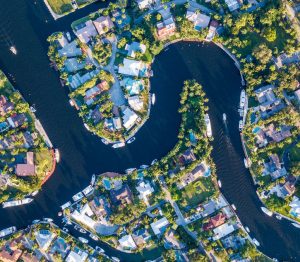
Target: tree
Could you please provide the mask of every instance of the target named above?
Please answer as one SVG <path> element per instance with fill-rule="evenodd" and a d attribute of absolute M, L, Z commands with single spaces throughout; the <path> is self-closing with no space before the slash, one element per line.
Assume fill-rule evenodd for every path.
<path fill-rule="evenodd" d="M 270 60 L 272 56 L 272 51 L 265 45 L 267 44 L 260 44 L 259 46 L 254 49 L 252 54 L 257 60 L 258 61 L 263 64 L 267 64 Z"/>
<path fill-rule="evenodd" d="M 276 35 L 276 29 L 274 28 L 269 28 L 271 27 L 267 28 L 266 28 L 263 34 L 263 35 L 266 39 L 266 40 L 270 42 L 274 42 L 275 41 L 277 36 Z"/>

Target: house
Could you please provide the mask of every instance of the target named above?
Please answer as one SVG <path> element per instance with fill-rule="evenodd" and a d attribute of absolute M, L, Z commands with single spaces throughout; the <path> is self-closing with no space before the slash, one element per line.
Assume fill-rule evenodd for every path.
<path fill-rule="evenodd" d="M 276 143 L 280 142 L 285 139 L 293 135 L 291 133 L 290 131 L 292 127 L 284 125 L 283 125 L 278 128 L 277 129 L 273 123 L 269 124 L 265 130 L 264 130 L 267 137 L 272 142 L 276 142 Z"/>
<path fill-rule="evenodd" d="M 213 230 L 214 235 L 213 238 L 215 241 L 220 239 L 230 234 L 235 231 L 238 227 L 237 225 L 233 225 L 228 222 L 219 226 L 214 229 Z"/>
<path fill-rule="evenodd" d="M 27 176 L 31 176 L 35 175 L 35 170 L 34 157 L 34 153 L 32 152 L 27 152 L 26 157 L 26 163 L 22 164 L 17 164 L 16 167 L 16 175 L 19 176 L 23 176 L 21 177 Z"/>
<path fill-rule="evenodd" d="M 294 63 L 299 63 L 300 61 L 300 53 L 299 51 L 292 54 L 293 55 L 288 55 L 284 53 L 280 55 L 276 58 L 273 59 L 274 62 L 277 68 L 279 69 L 285 65 L 288 65 Z"/>
<path fill-rule="evenodd" d="M 68 245 L 64 238 L 60 237 L 57 237 L 57 238 L 54 242 L 51 248 L 51 249 L 50 253 L 53 254 L 57 253 L 61 255 L 63 258 L 66 257 L 67 253 L 69 252 L 70 246 L 71 245 Z"/>
<path fill-rule="evenodd" d="M 287 172 L 283 164 L 284 163 L 281 163 L 277 154 L 273 154 L 269 156 L 269 162 L 265 162 L 264 164 L 264 168 L 263 175 L 270 175 L 273 180 L 275 180 L 279 178 L 287 175 Z"/>
<path fill-rule="evenodd" d="M 93 23 L 99 35 L 105 34 L 106 33 L 111 29 L 114 27 L 113 23 L 110 18 L 109 16 L 102 16 L 93 21 Z"/>
<path fill-rule="evenodd" d="M 128 107 L 127 107 L 123 110 L 123 114 L 122 118 L 124 127 L 128 130 L 134 125 L 139 118 L 137 114 Z"/>
<path fill-rule="evenodd" d="M 116 189 L 114 189 L 110 190 L 110 198 L 112 202 L 114 205 L 118 205 L 131 204 L 133 200 L 133 196 L 131 191 L 128 186 L 129 185 L 124 185 L 120 187 L 122 188 Z"/>
<path fill-rule="evenodd" d="M 118 240 L 119 243 L 124 250 L 134 250 L 138 247 L 137 246 L 133 239 L 131 235 L 126 235 L 124 236 Z"/>
<path fill-rule="evenodd" d="M 128 25 L 129 25 L 131 20 L 129 16 L 123 11 L 126 9 L 122 10 L 120 8 L 113 10 L 112 16 L 114 17 L 115 21 L 116 22 L 114 22 L 117 27 L 122 29 L 123 28 Z"/>
<path fill-rule="evenodd" d="M 296 90 L 294 93 L 295 97 L 299 104 L 300 102 L 300 89 Z"/>
<path fill-rule="evenodd" d="M 164 232 L 166 228 L 169 224 L 169 222 L 166 217 L 164 217 L 160 219 L 155 222 L 151 223 L 150 225 L 155 235 L 160 236 L 163 232 L 164 234 Z"/>
<path fill-rule="evenodd" d="M 256 145 L 260 148 L 265 147 L 268 143 L 268 139 L 267 141 L 266 135 L 263 128 L 257 127 L 255 127 L 252 132 L 255 136 L 256 141 Z"/>
<path fill-rule="evenodd" d="M 71 218 L 83 224 L 92 229 L 94 229 L 97 223 L 96 222 L 96 221 L 91 218 L 94 214 L 88 203 L 87 203 L 83 205 L 85 206 L 79 208 L 79 210 L 75 209 L 71 214 Z"/>
<path fill-rule="evenodd" d="M 42 251 L 47 251 L 55 237 L 56 237 L 56 234 L 48 230 L 42 229 L 34 233 L 35 237 L 35 239 L 39 247 Z"/>
<path fill-rule="evenodd" d="M 240 9 L 240 2 L 239 4 L 238 0 L 225 0 L 225 4 L 226 3 L 228 7 L 231 12 L 237 10 L 239 7 Z"/>
<path fill-rule="evenodd" d="M 82 75 L 79 73 L 77 73 L 73 75 L 69 75 L 68 78 L 68 82 L 69 86 L 73 89 L 77 89 L 78 87 L 82 85 L 86 82 L 90 80 L 98 74 L 100 72 L 97 70 L 92 70 L 94 71 L 90 71 Z"/>
<path fill-rule="evenodd" d="M 121 130 L 122 128 L 122 122 L 120 117 L 115 117 L 112 119 L 113 123 L 113 124 L 116 130 Z"/>
<path fill-rule="evenodd" d="M 9 112 L 14 109 L 14 105 L 11 101 L 10 103 L 5 96 L 1 95 L 0 98 L 0 115 L 3 116 L 4 116 Z"/>
<path fill-rule="evenodd" d="M 196 160 L 196 158 L 191 148 L 188 148 L 187 150 L 180 155 L 179 160 L 179 161 L 181 165 L 185 165 L 189 164 L 194 161 Z"/>
<path fill-rule="evenodd" d="M 214 20 L 212 21 L 211 22 L 209 27 L 209 31 L 206 37 L 206 41 L 212 41 L 216 33 L 218 26 L 218 22 Z"/>
<path fill-rule="evenodd" d="M 203 230 L 206 231 L 210 230 L 223 224 L 226 222 L 226 216 L 221 212 L 215 216 L 210 218 L 208 223 L 204 224 L 203 226 Z"/>
<path fill-rule="evenodd" d="M 36 133 L 31 134 L 29 131 L 24 132 L 22 134 L 24 143 L 24 147 L 27 148 L 33 147 L 34 146 L 34 142 L 37 137 Z"/>
<path fill-rule="evenodd" d="M 202 14 L 196 11 L 191 10 L 187 10 L 186 17 L 187 20 L 191 21 L 194 25 L 194 29 L 198 31 L 199 31 L 204 28 L 208 27 L 210 21 L 210 17 L 204 14 Z"/>
<path fill-rule="evenodd" d="M 99 105 L 95 105 L 97 106 L 92 110 L 91 111 L 90 109 L 89 116 L 93 121 L 93 122 L 96 126 L 103 118 L 103 117 L 100 111 L 100 107 Z"/>
<path fill-rule="evenodd" d="M 294 183 L 292 183 L 288 181 L 280 188 L 281 196 L 278 196 L 283 198 L 293 195 L 296 189 Z"/>
<path fill-rule="evenodd" d="M 165 235 L 165 239 L 169 245 L 171 245 L 173 249 L 182 249 L 186 247 L 185 243 L 178 240 L 178 237 L 175 230 L 173 229 L 169 229 L 166 233 Z"/>
<path fill-rule="evenodd" d="M 148 74 L 148 66 L 142 61 L 132 60 L 125 58 L 124 57 L 123 64 L 119 65 L 118 72 L 120 74 L 137 77 L 146 77 Z"/>
<path fill-rule="evenodd" d="M 110 213 L 110 205 L 106 198 L 103 196 L 95 196 L 92 201 L 89 202 L 89 205 L 94 214 L 100 219 L 104 219 L 106 220 Z"/>
<path fill-rule="evenodd" d="M 89 20 L 85 22 L 76 26 L 75 29 L 75 33 L 81 42 L 88 44 L 92 38 L 97 36 L 98 34 L 94 25 L 92 21 L 90 20 Z"/>
<path fill-rule="evenodd" d="M 154 0 L 136 0 L 136 1 L 138 5 L 139 9 L 143 10 L 144 9 L 149 8 L 152 6 L 150 5 L 154 3 Z"/>
<path fill-rule="evenodd" d="M 38 262 L 42 259 L 40 259 L 34 254 L 26 252 L 24 252 L 21 257 L 21 261 L 24 262 Z"/>
<path fill-rule="evenodd" d="M 94 103 L 94 99 L 93 98 L 100 94 L 102 92 L 100 88 L 97 86 L 95 86 L 85 91 L 85 95 L 84 100 L 87 105 L 90 105 Z"/>
<path fill-rule="evenodd" d="M 171 36 L 175 33 L 176 29 L 176 25 L 172 16 L 171 17 L 167 19 L 162 22 L 157 23 L 156 28 L 157 26 L 157 38 L 160 40 L 162 40 L 167 38 Z"/>
<path fill-rule="evenodd" d="M 12 128 L 16 128 L 22 125 L 27 121 L 28 121 L 28 120 L 25 114 L 23 113 L 19 114 L 18 114 L 14 116 L 7 118 L 8 123 L 9 123 Z"/>
<path fill-rule="evenodd" d="M 4 244 L 0 250 L 0 261 L 7 262 L 18 262 L 23 252 L 20 248 L 19 250 L 18 243 L 14 240 L 10 241 L 12 242 L 8 242 Z"/>
<path fill-rule="evenodd" d="M 137 96 L 132 96 L 128 97 L 128 103 L 132 109 L 134 109 L 136 111 L 141 111 L 143 109 L 143 105 L 144 105 L 142 100 L 141 100 L 139 96 L 135 95 Z"/>
<path fill-rule="evenodd" d="M 141 181 L 136 188 L 139 193 L 139 198 L 143 200 L 146 204 L 150 204 L 148 202 L 148 198 L 146 198 L 154 192 L 153 186 L 152 188 L 151 184 L 147 181 Z"/>
<path fill-rule="evenodd" d="M 77 247 L 76 247 L 71 251 L 70 252 L 66 258 L 65 262 L 82 262 L 86 261 L 86 260 L 88 257 L 88 253 L 82 250 Z"/>
<path fill-rule="evenodd" d="M 144 54 L 146 51 L 146 46 L 144 44 L 136 42 L 132 42 L 131 44 L 126 44 L 125 49 L 127 51 L 127 55 L 133 58 L 135 58 L 136 54 L 137 53 Z"/>
<path fill-rule="evenodd" d="M 234 250 L 238 250 L 245 244 L 246 240 L 245 238 L 241 237 L 238 235 L 231 235 L 225 238 L 221 239 L 222 245 L 223 243 L 224 248 L 228 249 L 231 248 Z"/>
<path fill-rule="evenodd" d="M 64 63 L 65 69 L 68 73 L 72 73 L 78 71 L 82 69 L 86 66 L 87 62 L 86 60 L 80 62 L 76 59 L 78 58 L 68 58 Z"/>
<path fill-rule="evenodd" d="M 7 131 L 9 128 L 9 126 L 7 122 L 0 122 L 0 133 Z"/>
<path fill-rule="evenodd" d="M 80 47 L 78 45 L 76 41 L 74 40 L 66 45 L 62 48 L 58 50 L 58 53 L 60 57 L 66 56 L 67 57 L 73 57 L 80 56 L 82 55 L 82 51 Z"/>
<path fill-rule="evenodd" d="M 64 35 L 63 33 L 61 36 L 62 37 L 57 38 L 58 43 L 60 44 L 61 48 L 63 48 L 69 44 L 68 40 L 67 39 Z"/>
<path fill-rule="evenodd" d="M 136 80 L 132 78 L 127 77 L 120 81 L 120 85 L 125 88 L 126 92 L 131 96 L 138 95 L 144 88 L 144 86 L 142 80 Z"/>
<path fill-rule="evenodd" d="M 135 231 L 134 231 L 132 235 L 135 242 L 137 246 L 145 245 L 151 238 L 151 236 L 149 232 L 144 228 L 143 229 L 139 229 Z"/>

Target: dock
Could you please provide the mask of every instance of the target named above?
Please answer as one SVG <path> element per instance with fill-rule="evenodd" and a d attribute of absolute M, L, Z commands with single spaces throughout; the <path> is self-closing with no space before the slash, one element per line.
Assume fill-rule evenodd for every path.
<path fill-rule="evenodd" d="M 49 148 L 53 148 L 53 146 L 48 136 L 43 127 L 41 123 L 38 119 L 35 119 L 35 127 L 39 132 L 43 138 L 44 138 L 45 142 Z"/>

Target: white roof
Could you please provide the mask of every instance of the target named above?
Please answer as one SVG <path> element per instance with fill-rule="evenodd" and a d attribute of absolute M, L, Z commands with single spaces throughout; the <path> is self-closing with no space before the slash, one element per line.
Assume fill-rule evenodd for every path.
<path fill-rule="evenodd" d="M 85 23 L 85 27 L 82 28 L 76 31 L 76 34 L 80 40 L 81 41 L 85 43 L 87 43 L 89 42 L 91 37 L 94 37 L 98 35 L 97 31 L 96 30 L 92 21 L 90 20 L 89 20 Z"/>
<path fill-rule="evenodd" d="M 141 181 L 143 182 L 140 182 L 138 186 L 136 188 L 138 192 L 139 192 L 141 197 L 144 198 L 148 195 L 152 194 L 154 191 L 154 190 L 151 186 L 149 182 Z"/>
<path fill-rule="evenodd" d="M 123 112 L 123 114 L 124 114 L 122 118 L 123 118 L 123 124 L 126 129 L 130 129 L 134 124 L 138 118 L 138 115 L 127 107 L 126 108 Z"/>
<path fill-rule="evenodd" d="M 237 0 L 225 0 L 226 3 L 230 11 L 233 11 L 239 8 L 239 4 Z"/>
<path fill-rule="evenodd" d="M 226 223 L 214 229 L 213 230 L 213 231 L 215 235 L 213 238 L 215 239 L 213 240 L 217 240 L 231 233 L 235 230 L 234 226 L 229 224 L 230 223 Z"/>
<path fill-rule="evenodd" d="M 141 61 L 132 60 L 125 58 L 124 57 L 123 64 L 124 65 L 120 65 L 119 68 L 118 72 L 121 74 L 134 76 L 137 77 L 139 76 L 140 70 L 144 69 L 146 65 Z"/>
<path fill-rule="evenodd" d="M 161 233 L 160 229 L 163 227 L 167 226 L 169 223 L 169 222 L 166 217 L 164 217 L 159 220 L 153 223 L 150 224 L 152 225 L 150 225 L 152 229 L 156 236 L 157 235 Z"/>
<path fill-rule="evenodd" d="M 137 247 L 131 235 L 126 235 L 124 236 L 118 240 L 120 244 L 123 248 L 134 249 L 138 248 Z"/>
<path fill-rule="evenodd" d="M 143 107 L 143 101 L 138 97 L 140 96 L 135 95 L 137 96 L 132 96 L 128 98 L 128 102 L 131 108 L 137 111 L 140 111 Z"/>
<path fill-rule="evenodd" d="M 82 251 L 79 253 L 81 253 L 80 255 L 77 253 L 73 251 L 71 251 L 67 257 L 66 260 L 66 262 L 83 262 L 87 259 L 88 255 L 86 252 Z"/>
<path fill-rule="evenodd" d="M 76 209 L 72 214 L 71 212 L 71 217 L 75 220 L 82 223 L 83 224 L 93 229 L 94 229 L 96 225 L 96 221 L 95 221 L 89 216 L 92 216 L 94 214 L 90 207 L 89 206 L 87 202 L 83 208 L 82 208 L 80 212 L 79 213 Z"/>
<path fill-rule="evenodd" d="M 296 97 L 298 100 L 299 102 L 300 100 L 300 89 L 299 89 L 294 92 L 294 93 Z"/>

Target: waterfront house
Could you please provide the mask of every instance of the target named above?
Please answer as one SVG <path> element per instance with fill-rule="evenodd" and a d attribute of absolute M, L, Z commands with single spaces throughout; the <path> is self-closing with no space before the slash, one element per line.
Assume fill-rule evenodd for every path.
<path fill-rule="evenodd" d="M 208 41 L 212 41 L 216 33 L 218 26 L 218 22 L 214 20 L 212 21 L 211 22 L 209 28 L 208 35 L 207 33 L 206 40 Z"/>
<path fill-rule="evenodd" d="M 34 153 L 32 152 L 27 152 L 26 155 L 26 162 L 23 164 L 17 164 L 16 167 L 16 175 L 19 176 L 25 177 L 26 176 L 31 176 L 35 175 L 35 170 L 34 157 Z"/>
<path fill-rule="evenodd" d="M 69 246 L 65 239 L 61 237 L 57 237 L 57 239 L 56 239 L 51 247 L 50 254 L 60 254 L 62 258 L 66 257 L 66 256 L 70 249 L 70 244 Z"/>
<path fill-rule="evenodd" d="M 270 141 L 271 142 L 276 142 L 276 143 L 280 142 L 285 139 L 293 135 L 291 133 L 290 131 L 292 127 L 284 125 L 282 125 L 278 128 L 272 123 L 268 125 L 265 130 L 264 130 L 267 137 Z"/>
<path fill-rule="evenodd" d="M 157 221 L 150 224 L 151 227 L 155 235 L 159 237 L 160 236 L 164 233 L 166 229 L 169 224 L 169 222 L 166 217 L 162 217 L 161 219 L 157 220 Z"/>
<path fill-rule="evenodd" d="M 156 30 L 157 36 L 157 37 L 159 40 L 163 40 L 173 35 L 176 31 L 176 25 L 172 16 L 167 19 L 162 21 L 163 22 L 158 22 L 156 26 L 157 28 L 157 32 Z"/>
<path fill-rule="evenodd" d="M 35 237 L 35 239 L 39 247 L 42 251 L 47 251 L 55 237 L 57 235 L 49 230 L 42 229 L 34 233 Z"/>
<path fill-rule="evenodd" d="M 89 20 L 84 23 L 82 23 L 76 26 L 75 29 L 75 33 L 81 42 L 88 44 L 92 38 L 96 37 L 98 34 L 94 25 L 92 21 L 90 20 Z"/>
<path fill-rule="evenodd" d="M 146 45 L 143 44 L 138 42 L 133 42 L 130 44 L 126 44 L 125 49 L 127 51 L 127 55 L 133 58 L 135 58 L 135 57 L 137 53 L 144 54 L 146 51 Z"/>
<path fill-rule="evenodd" d="M 67 57 L 73 57 L 80 56 L 82 55 L 82 51 L 80 47 L 79 47 L 77 42 L 74 40 L 66 45 L 62 48 L 58 50 L 58 53 L 60 57 L 66 56 Z"/>
<path fill-rule="evenodd" d="M 105 129 L 112 131 L 116 130 L 115 129 L 113 121 L 113 119 L 111 118 L 107 119 L 107 117 L 104 121 L 104 125 Z"/>
<path fill-rule="evenodd" d="M 98 86 L 95 86 L 85 91 L 85 93 L 84 100 L 87 105 L 92 105 L 90 104 L 94 103 L 94 98 L 102 92 L 101 87 L 97 85 Z"/>
<path fill-rule="evenodd" d="M 186 246 L 184 242 L 179 241 L 179 237 L 175 230 L 174 229 L 170 229 L 165 233 L 164 238 L 165 236 L 165 240 L 167 243 L 169 247 L 170 245 L 173 249 L 177 249 L 176 250 L 185 248 Z"/>
<path fill-rule="evenodd" d="M 67 39 L 64 35 L 63 33 L 61 36 L 62 37 L 57 38 L 57 41 L 61 47 L 62 48 L 63 48 L 70 43 L 68 41 Z"/>
<path fill-rule="evenodd" d="M 227 5 L 229 10 L 232 12 L 238 9 L 239 7 L 240 9 L 240 4 L 238 0 L 225 0 L 226 5 Z"/>
<path fill-rule="evenodd" d="M 128 97 L 128 103 L 132 109 L 134 109 L 136 111 L 141 111 L 143 109 L 143 105 L 144 105 L 142 100 L 141 100 L 139 96 L 135 95 L 137 96 L 134 96 Z"/>
<path fill-rule="evenodd" d="M 125 250 L 135 250 L 137 247 L 136 243 L 134 241 L 131 235 L 126 235 L 124 236 L 118 240 L 119 243 L 121 247 Z"/>
<path fill-rule="evenodd" d="M 152 194 L 154 191 L 154 190 L 149 181 L 141 181 L 136 188 L 139 193 L 139 198 L 143 200 L 147 205 L 149 205 L 148 198 L 148 196 Z"/>
<path fill-rule="evenodd" d="M 284 53 L 280 55 L 276 58 L 273 58 L 273 60 L 277 68 L 279 69 L 285 65 L 288 65 L 294 63 L 299 63 L 300 61 L 300 52 L 298 51 L 290 55 L 288 55 Z"/>
<path fill-rule="evenodd" d="M 2 95 L 0 97 L 0 114 L 1 116 L 5 116 L 6 114 L 14 109 L 14 104 L 12 102 L 8 101 L 6 97 Z"/>
<path fill-rule="evenodd" d="M 144 229 L 139 229 L 133 232 L 132 236 L 137 246 L 144 246 L 151 238 L 151 236 L 147 229 L 143 228 Z"/>
<path fill-rule="evenodd" d="M 255 127 L 252 131 L 255 136 L 256 141 L 256 145 L 260 148 L 265 147 L 268 143 L 268 139 L 267 141 L 266 135 L 263 128 L 257 127 Z"/>
<path fill-rule="evenodd" d="M 240 235 L 234 235 L 234 234 L 222 239 L 221 238 L 222 245 L 223 243 L 224 248 L 228 249 L 231 248 L 234 250 L 238 250 L 245 244 L 246 240 L 245 238 L 238 236 Z"/>
<path fill-rule="evenodd" d="M 269 156 L 269 162 L 265 162 L 264 165 L 263 175 L 270 175 L 273 180 L 275 180 L 279 178 L 287 175 L 287 172 L 283 164 L 284 163 L 281 163 L 277 154 L 273 154 Z"/>
<path fill-rule="evenodd" d="M 208 27 L 210 21 L 210 17 L 204 14 L 201 14 L 198 9 L 197 11 L 191 10 L 187 10 L 186 17 L 186 19 L 192 22 L 195 30 L 199 31 L 204 28 Z"/>
<path fill-rule="evenodd" d="M 22 133 L 24 144 L 23 146 L 26 148 L 29 148 L 34 146 L 34 142 L 37 137 L 37 135 L 34 131 L 34 133 L 30 133 L 29 131 L 26 131 Z"/>
<path fill-rule="evenodd" d="M 2 247 L 0 251 L 0 261 L 7 262 L 18 262 L 23 252 L 20 248 L 19 245 L 19 241 L 13 240 L 5 243 Z"/>
<path fill-rule="evenodd" d="M 114 27 L 113 23 L 110 18 L 109 16 L 102 16 L 93 21 L 93 23 L 99 35 L 105 34 L 106 33 L 111 29 Z"/>
<path fill-rule="evenodd" d="M 133 126 L 139 118 L 137 114 L 128 107 L 127 107 L 123 110 L 123 114 L 122 118 L 123 122 L 123 126 L 128 130 L 133 127 Z"/>
<path fill-rule="evenodd" d="M 75 248 L 74 246 L 74 249 L 70 251 L 70 252 L 66 258 L 65 262 L 84 262 L 86 261 L 88 257 L 88 253 L 80 249 L 76 246 Z"/>
<path fill-rule="evenodd" d="M 82 75 L 81 74 L 80 72 L 77 73 L 73 75 L 69 75 L 68 78 L 68 82 L 69 86 L 73 89 L 77 89 L 78 87 L 82 85 L 86 82 L 90 80 L 94 77 L 100 72 L 96 69 L 97 70 L 90 71 Z"/>
<path fill-rule="evenodd" d="M 292 183 L 289 181 L 287 181 L 280 189 L 280 191 L 281 195 L 279 197 L 285 198 L 286 197 L 293 195 L 296 189 L 294 183 Z"/>
<path fill-rule="evenodd" d="M 115 117 L 112 119 L 115 130 L 121 130 L 122 128 L 122 122 L 120 117 Z"/>
<path fill-rule="evenodd" d="M 78 222 L 83 224 L 88 227 L 92 229 L 95 229 L 96 224 L 97 224 L 95 220 L 92 218 L 94 215 L 94 214 L 88 203 L 87 203 L 77 209 L 75 209 L 71 214 L 71 218 Z"/>
<path fill-rule="evenodd" d="M 144 10 L 142 9 L 150 8 L 151 6 L 154 2 L 154 0 L 136 0 L 136 1 L 138 5 L 139 9 Z"/>
<path fill-rule="evenodd" d="M 23 113 L 19 114 L 17 114 L 11 117 L 7 118 L 8 123 L 9 123 L 12 128 L 16 128 L 22 125 L 26 122 L 28 121 L 28 120 L 25 114 Z"/>
<path fill-rule="evenodd" d="M 86 66 L 87 62 L 86 60 L 85 60 L 81 62 L 78 61 L 77 58 L 68 58 L 66 61 L 65 59 L 64 66 L 67 73 L 72 73 L 78 71 L 82 69 Z"/>
<path fill-rule="evenodd" d="M 215 216 L 210 218 L 208 223 L 205 223 L 203 226 L 203 230 L 206 231 L 210 230 L 219 226 L 225 223 L 226 221 L 226 217 L 221 211 L 219 214 L 215 215 Z"/>
<path fill-rule="evenodd" d="M 179 163 L 182 165 L 186 165 L 191 163 L 196 160 L 196 158 L 191 148 L 189 148 L 183 152 L 179 157 Z"/>
<path fill-rule="evenodd" d="M 124 57 L 123 63 L 119 65 L 118 72 L 120 74 L 137 77 L 146 77 L 148 74 L 148 66 L 142 61 L 133 60 L 125 58 Z"/>
<path fill-rule="evenodd" d="M 231 224 L 230 222 L 227 222 L 213 229 L 214 237 L 213 235 L 213 240 L 218 240 L 230 234 L 235 231 L 239 227 L 235 224 Z"/>
<path fill-rule="evenodd" d="M 110 205 L 106 198 L 103 196 L 95 196 L 92 201 L 89 202 L 89 205 L 91 209 L 97 217 L 100 220 L 104 220 L 106 221 L 110 213 Z"/>
<path fill-rule="evenodd" d="M 116 205 L 123 205 L 132 204 L 133 198 L 133 196 L 131 191 L 128 186 L 129 185 L 124 185 L 120 187 L 122 188 L 116 189 L 114 189 L 110 190 L 110 198 L 113 204 Z"/>
<path fill-rule="evenodd" d="M 136 80 L 132 78 L 127 77 L 120 81 L 120 85 L 125 88 L 126 91 L 130 96 L 137 95 L 144 89 L 144 86 L 142 80 Z"/>
<path fill-rule="evenodd" d="M 103 117 L 100 111 L 100 107 L 99 105 L 95 105 L 97 106 L 92 110 L 90 110 L 89 115 L 89 116 L 93 121 L 94 125 L 97 125 L 103 118 Z"/>

